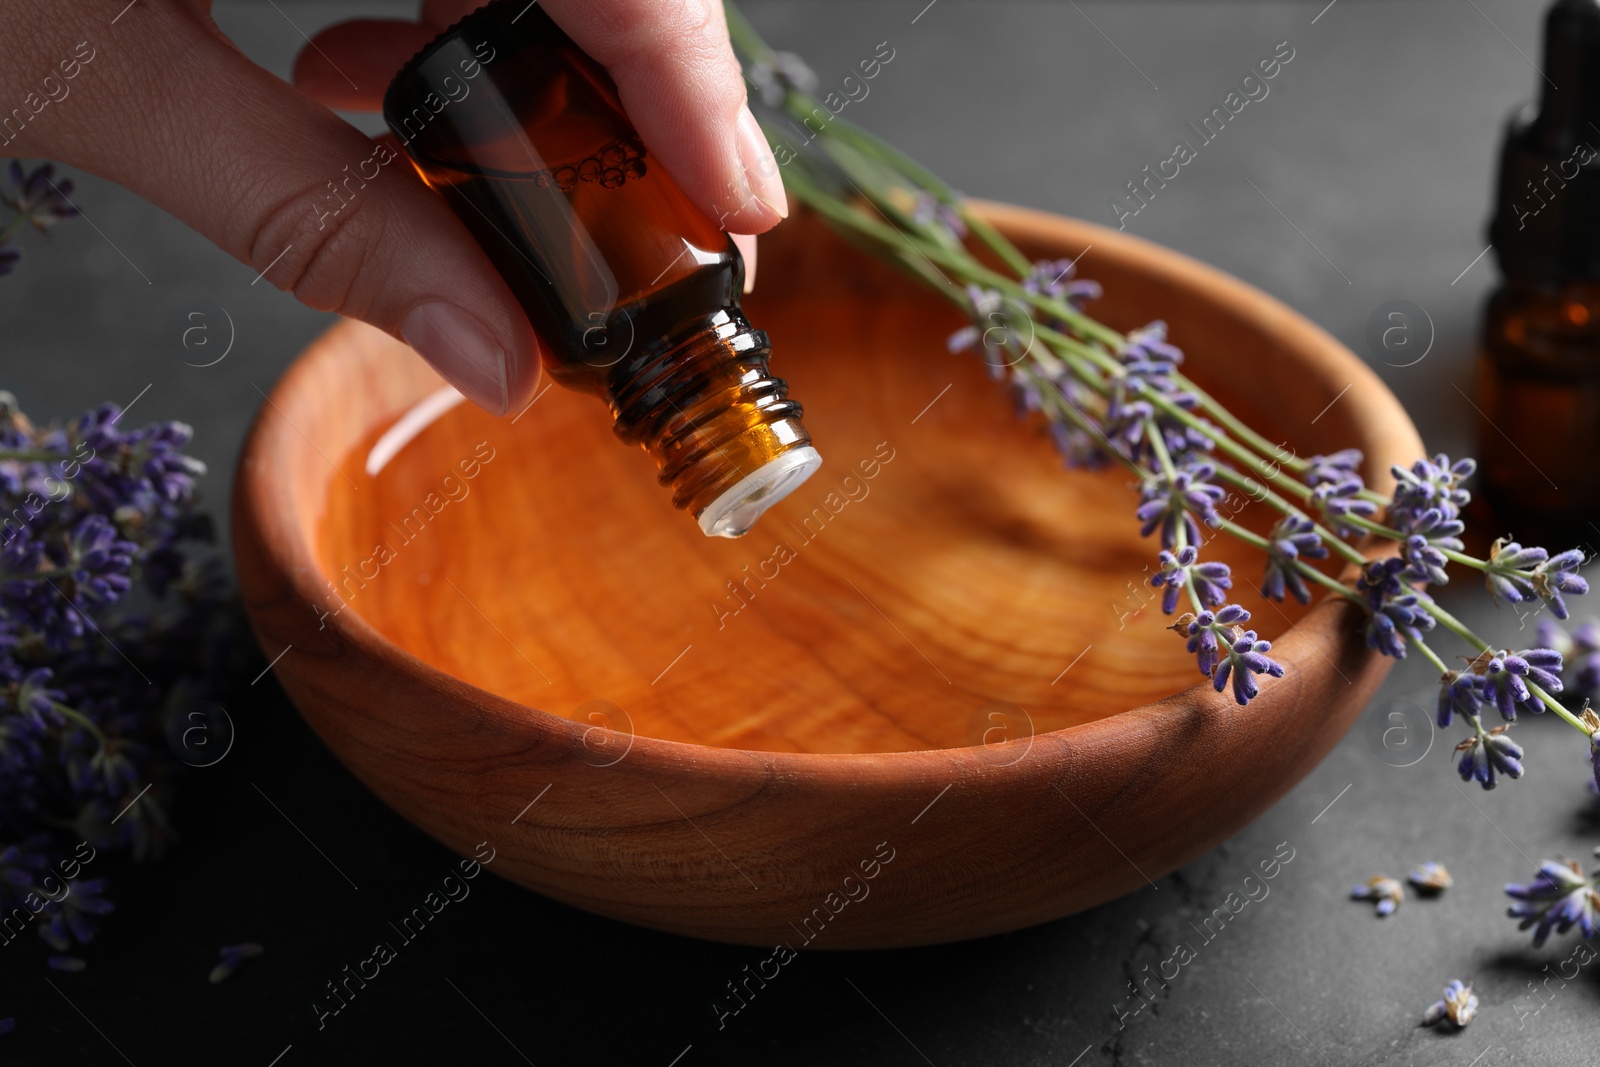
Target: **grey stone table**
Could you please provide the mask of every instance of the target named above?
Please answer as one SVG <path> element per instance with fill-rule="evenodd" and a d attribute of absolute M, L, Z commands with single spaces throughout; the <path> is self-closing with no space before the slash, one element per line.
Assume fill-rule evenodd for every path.
<path fill-rule="evenodd" d="M 362 956 L 385 917 L 403 912 L 446 871 L 448 854 L 385 810 L 335 763 L 264 680 L 229 761 L 188 776 L 176 815 L 184 839 L 161 864 L 117 874 L 118 914 L 79 975 L 50 975 L 13 945 L 0 962 L 0 1014 L 18 1016 L 20 1032 L 0 1040 L 0 1061 L 9 1063 L 297 1063 L 778 1064 L 1423 1064 L 1592 1064 L 1600 994 L 1595 967 L 1535 998 L 1529 986 L 1573 949 L 1571 937 L 1535 953 L 1503 914 L 1502 882 L 1526 879 L 1543 856 L 1587 856 L 1600 824 L 1584 786 L 1582 753 L 1556 722 L 1536 721 L 1520 729 L 1532 774 L 1491 793 L 1462 788 L 1450 768 L 1450 740 L 1429 730 L 1433 672 L 1403 663 L 1360 723 L 1322 766 L 1251 827 L 1178 874 L 1090 913 L 982 942 L 884 954 L 806 954 L 719 1031 L 709 1003 L 760 952 L 688 941 L 599 920 L 489 878 L 321 1031 L 308 1005 L 322 982 Z M 1471 360 L 1479 306 L 1495 275 L 1483 230 L 1500 122 L 1536 89 L 1538 5 L 1523 0 L 1184 2 L 778 4 L 753 0 L 748 12 L 770 40 L 804 55 L 826 84 L 886 40 L 896 55 L 849 117 L 889 136 L 967 192 L 1116 224 L 1113 201 L 1283 41 L 1294 55 L 1271 84 L 1125 225 L 1134 232 L 1219 266 L 1289 302 L 1372 362 L 1437 449 L 1468 445 Z M 209 500 L 221 508 L 242 436 L 265 391 L 330 318 L 301 308 L 172 220 L 109 183 L 74 175 L 89 222 L 62 227 L 0 286 L 4 381 L 36 416 L 63 416 L 106 399 L 134 405 L 136 417 L 192 422 Z M 259 63 L 285 73 L 303 33 L 358 13 L 398 13 L 406 3 L 217 0 L 218 20 Z M 1410 900 L 1387 922 L 1345 898 L 1352 882 L 1431 859 L 1448 864 L 1458 884 L 1438 902 Z M 1436 334 L 1420 363 L 1367 349 L 1367 319 L 1392 298 L 1420 304 Z M 1484 1001 L 1480 1019 L 1459 1036 L 1418 1029 L 1418 1013 L 1456 976 L 1474 982 Z M 227 359 L 209 369 L 179 342 L 189 311 L 226 308 L 237 335 Z M 1253 868 L 1279 850 L 1294 855 L 1262 898 L 1207 938 L 1201 924 Z M 204 981 L 219 944 L 260 940 L 268 951 L 221 987 Z M 1134 999 L 1130 984 L 1157 973 L 1181 941 L 1195 953 L 1170 982 L 1145 981 L 1152 1003 Z M 1412 725 L 1397 752 L 1373 741 L 1394 712 Z M 285 813 L 337 859 L 349 885 L 307 848 Z M 1491 609 L 1457 589 L 1452 601 L 1476 623 Z"/>

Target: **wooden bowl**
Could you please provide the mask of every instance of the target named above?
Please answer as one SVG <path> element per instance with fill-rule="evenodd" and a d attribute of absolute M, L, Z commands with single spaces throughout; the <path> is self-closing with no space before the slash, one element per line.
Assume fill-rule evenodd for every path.
<path fill-rule="evenodd" d="M 254 426 L 238 472 L 233 531 L 243 593 L 263 650 L 308 722 L 351 771 L 405 818 L 462 855 L 493 853 L 493 872 L 579 908 L 658 929 L 736 943 L 838 948 L 920 945 L 1009 931 L 1086 908 L 1151 883 L 1235 833 L 1311 770 L 1356 718 L 1388 667 L 1363 647 L 1361 613 L 1344 601 L 1275 606 L 1255 594 L 1261 561 L 1222 537 L 1207 552 L 1236 564 L 1237 592 L 1288 673 L 1242 709 L 1203 680 L 1144 583 L 1158 546 L 1138 536 L 1128 474 L 1069 472 L 973 357 L 947 355 L 944 338 L 962 322 L 950 305 L 848 246 L 802 212 L 764 240 L 759 289 L 746 308 L 773 339 L 776 371 L 791 382 L 825 466 L 741 541 L 709 539 L 670 505 L 647 456 L 618 444 L 598 401 L 553 387 L 516 418 L 493 419 L 464 403 L 401 344 L 366 326 L 343 322 L 317 341 L 281 381 Z M 1412 422 L 1375 375 L 1327 334 L 1275 300 L 1215 270 L 1122 233 L 1018 208 L 990 205 L 984 211 L 1031 255 L 1074 258 L 1107 292 L 1093 310 L 1119 329 L 1165 317 L 1195 376 L 1262 431 L 1306 454 L 1359 446 L 1374 473 L 1422 454 Z M 1271 517 L 1244 510 L 1241 520 L 1260 529 Z"/>

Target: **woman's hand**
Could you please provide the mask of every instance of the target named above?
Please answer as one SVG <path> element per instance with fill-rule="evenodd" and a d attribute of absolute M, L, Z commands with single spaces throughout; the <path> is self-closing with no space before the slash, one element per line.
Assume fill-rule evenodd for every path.
<path fill-rule="evenodd" d="M 368 20 L 337 25 L 319 33 L 298 58 L 293 88 L 247 60 L 210 19 L 208 0 L 137 0 L 124 9 L 103 0 L 57 0 L 43 8 L 26 0 L 0 0 L 13 30 L 0 50 L 0 109 L 0 155 L 54 159 L 120 183 L 177 217 L 308 305 L 362 319 L 408 342 L 467 396 L 496 414 L 520 407 L 531 397 L 539 377 L 538 345 L 524 314 L 471 236 L 408 166 L 387 166 L 335 215 L 323 208 L 327 185 L 373 155 L 373 142 L 328 109 L 375 109 L 397 68 L 437 33 L 480 4 L 475 0 L 424 0 L 419 23 Z M 787 213 L 778 168 L 745 105 L 745 88 L 717 0 L 540 0 L 557 23 L 611 72 L 640 134 L 692 199 L 731 233 L 764 232 Z"/>

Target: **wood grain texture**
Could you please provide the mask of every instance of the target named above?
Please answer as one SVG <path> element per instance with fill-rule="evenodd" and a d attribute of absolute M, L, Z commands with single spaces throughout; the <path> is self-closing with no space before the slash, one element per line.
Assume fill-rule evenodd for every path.
<path fill-rule="evenodd" d="M 1065 472 L 1037 428 L 1018 420 L 977 359 L 946 355 L 943 338 L 961 322 L 950 306 L 841 242 L 802 212 L 764 240 L 760 292 L 746 303 L 751 320 L 773 336 L 775 368 L 803 404 L 824 468 L 739 542 L 706 539 L 655 483 L 649 458 L 617 443 L 596 400 L 552 388 L 516 419 L 492 419 L 464 403 L 424 420 L 415 412 L 441 404 L 441 380 L 397 341 L 353 322 L 330 329 L 283 378 L 255 424 L 238 473 L 234 529 L 242 587 L 260 640 L 286 690 L 325 743 L 390 806 L 463 855 L 487 839 L 498 852 L 491 870 L 547 895 L 615 918 L 685 934 L 751 944 L 839 948 L 925 944 L 1012 930 L 1095 905 L 1165 875 L 1244 826 L 1309 771 L 1359 714 L 1387 667 L 1362 647 L 1360 611 L 1342 603 L 1274 606 L 1254 594 L 1260 562 L 1222 538 L 1208 554 L 1235 563 L 1240 596 L 1288 672 L 1245 709 L 1205 685 L 1142 584 L 1157 546 L 1138 537 L 1127 474 Z M 1374 375 L 1322 330 L 1240 281 L 1127 235 L 1022 209 L 988 204 L 988 215 L 1032 255 L 1084 258 L 1079 271 L 1106 286 L 1096 314 L 1123 329 L 1163 316 L 1196 377 L 1269 436 L 1305 454 L 1358 445 L 1375 473 L 1422 453 L 1411 421 Z"/>

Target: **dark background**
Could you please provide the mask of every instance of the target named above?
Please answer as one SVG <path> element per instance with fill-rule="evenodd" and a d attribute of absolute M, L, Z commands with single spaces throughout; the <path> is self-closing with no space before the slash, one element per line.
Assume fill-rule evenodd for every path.
<path fill-rule="evenodd" d="M 183 839 L 162 863 L 114 872 L 118 911 L 76 975 L 45 970 L 42 946 L 12 945 L 0 961 L 0 1016 L 15 1015 L 20 1031 L 0 1040 L 0 1063 L 351 1063 L 720 1064 L 1413 1064 L 1593 1063 L 1600 967 L 1559 989 L 1538 1014 L 1527 983 L 1572 950 L 1570 936 L 1535 952 L 1504 916 L 1503 882 L 1527 879 L 1544 856 L 1588 856 L 1600 822 L 1585 786 L 1581 746 L 1554 720 L 1519 728 L 1531 774 L 1490 793 L 1463 789 L 1451 770 L 1450 739 L 1431 736 L 1432 671 L 1406 662 L 1327 762 L 1255 824 L 1178 874 L 1093 912 L 981 942 L 912 951 L 802 955 L 720 1032 L 709 1003 L 767 952 L 681 940 L 592 917 L 485 876 L 319 1033 L 309 1003 L 321 983 L 356 961 L 449 870 L 454 857 L 385 810 L 322 749 L 267 677 L 235 709 L 239 740 L 224 762 L 188 773 L 174 816 Z M 1296 50 L 1265 99 L 1248 107 L 1128 228 L 1229 271 L 1290 303 L 1375 365 L 1437 450 L 1469 445 L 1472 342 L 1496 264 L 1480 255 L 1500 123 L 1537 88 L 1539 4 L 1506 0 L 1103 3 L 752 3 L 745 9 L 772 44 L 801 53 L 828 84 L 886 40 L 896 56 L 848 116 L 895 141 L 968 193 L 1113 223 L 1109 201 L 1283 40 Z M 0 283 L 5 386 L 40 420 L 137 397 L 136 420 L 182 419 L 196 426 L 195 453 L 211 466 L 203 491 L 224 520 L 233 462 L 261 395 L 331 318 L 303 308 L 175 222 L 108 182 L 73 174 L 87 218 L 28 245 L 20 272 Z M 356 14 L 405 14 L 409 3 L 217 0 L 216 18 L 254 60 L 285 74 L 305 32 Z M 1282 841 L 1295 851 L 1265 900 L 1246 908 L 1142 1013 L 1117 1022 L 1130 980 L 1153 968 Z M 1423 859 L 1448 864 L 1458 884 L 1438 901 L 1408 900 L 1387 922 L 1346 898 L 1351 884 L 1381 870 L 1399 877 Z M 1437 333 L 1425 359 L 1368 349 L 1368 318 L 1394 298 L 1421 305 Z M 1483 999 L 1479 1020 L 1458 1036 L 1418 1029 L 1416 1019 L 1452 977 L 1472 981 Z M 224 307 L 237 329 L 229 358 L 205 370 L 179 342 L 189 310 Z M 206 984 L 218 946 L 252 939 L 267 949 L 222 986 Z M 1446 602 L 1479 629 L 1511 635 L 1476 589 L 1452 586 Z M 1410 717 L 1409 756 L 1373 741 L 1393 711 Z"/>

